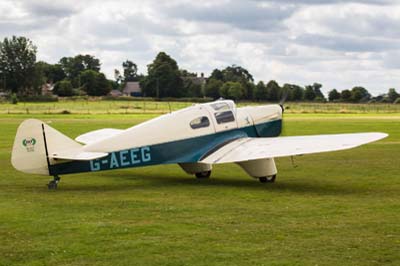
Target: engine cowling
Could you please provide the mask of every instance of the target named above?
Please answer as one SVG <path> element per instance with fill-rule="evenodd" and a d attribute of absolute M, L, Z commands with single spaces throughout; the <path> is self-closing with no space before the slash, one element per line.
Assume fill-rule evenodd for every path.
<path fill-rule="evenodd" d="M 268 158 L 266 159 L 261 159 L 253 160 L 238 162 L 237 164 L 246 171 L 247 174 L 254 178 L 266 177 L 273 176 L 277 174 L 277 169 L 273 158 Z"/>

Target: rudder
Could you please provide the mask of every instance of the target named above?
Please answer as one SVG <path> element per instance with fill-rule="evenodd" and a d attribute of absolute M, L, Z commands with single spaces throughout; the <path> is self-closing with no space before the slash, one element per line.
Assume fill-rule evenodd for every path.
<path fill-rule="evenodd" d="M 39 120 L 35 119 L 29 119 L 22 122 L 18 128 L 14 142 L 11 159 L 11 162 L 14 168 L 22 172 L 43 175 L 50 175 L 49 170 L 49 164 L 53 164 L 53 160 L 49 156 L 54 150 L 54 148 L 61 150 L 81 147 L 81 145 L 68 137 Z"/>

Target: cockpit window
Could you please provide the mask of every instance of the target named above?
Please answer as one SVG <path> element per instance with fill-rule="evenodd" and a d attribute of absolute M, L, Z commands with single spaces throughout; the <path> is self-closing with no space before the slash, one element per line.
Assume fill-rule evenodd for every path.
<path fill-rule="evenodd" d="M 195 119 L 190 122 L 190 125 L 192 129 L 196 129 L 201 128 L 208 127 L 210 124 L 208 117 L 204 116 L 203 116 Z"/>
<path fill-rule="evenodd" d="M 216 111 L 223 111 L 228 110 L 230 109 L 228 104 L 223 102 L 221 102 L 217 103 L 219 102 L 211 104 L 211 107 Z"/>
<path fill-rule="evenodd" d="M 235 121 L 233 113 L 230 111 L 223 111 L 221 112 L 216 112 L 215 115 L 216 120 L 218 124 L 226 123 Z"/>

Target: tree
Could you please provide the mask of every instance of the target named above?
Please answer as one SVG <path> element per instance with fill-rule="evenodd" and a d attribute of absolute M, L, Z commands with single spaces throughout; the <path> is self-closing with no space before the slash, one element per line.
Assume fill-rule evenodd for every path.
<path fill-rule="evenodd" d="M 35 72 L 36 53 L 37 49 L 29 39 L 25 37 L 19 37 L 13 36 L 11 39 L 5 38 L 0 44 L 0 71 L 2 74 L 6 89 L 10 89 L 12 93 L 28 94 L 33 84 L 33 80 Z"/>
<path fill-rule="evenodd" d="M 68 80 L 63 80 L 56 83 L 54 88 L 54 92 L 56 95 L 64 97 L 65 96 L 72 96 L 73 94 L 73 88 L 71 82 Z"/>
<path fill-rule="evenodd" d="M 220 80 L 215 79 L 213 78 L 209 78 L 205 86 L 205 95 L 208 97 L 213 97 L 211 98 L 216 99 L 220 98 L 220 93 L 219 93 L 221 86 L 222 88 L 223 82 Z"/>
<path fill-rule="evenodd" d="M 213 79 L 223 81 L 224 79 L 224 75 L 221 70 L 217 69 L 214 69 L 211 74 L 209 78 L 209 79 Z"/>
<path fill-rule="evenodd" d="M 230 85 L 226 83 L 222 83 L 224 84 L 220 87 L 219 92 L 219 93 L 221 97 L 226 99 L 229 98 L 229 91 Z"/>
<path fill-rule="evenodd" d="M 117 84 L 121 84 L 121 83 L 123 79 L 123 77 L 121 75 L 119 70 L 118 69 L 114 69 L 114 77 L 115 81 Z"/>
<path fill-rule="evenodd" d="M 272 80 L 267 83 L 266 87 L 268 95 L 268 99 L 269 101 L 278 102 L 280 99 L 281 92 L 281 88 L 280 88 L 278 83 L 276 81 Z"/>
<path fill-rule="evenodd" d="M 282 93 L 286 93 L 287 90 L 288 92 L 287 100 L 290 101 L 299 101 L 303 100 L 304 92 L 304 88 L 294 84 L 284 84 L 284 86 L 282 88 Z"/>
<path fill-rule="evenodd" d="M 245 92 L 243 86 L 238 82 L 233 82 L 230 87 L 228 91 L 229 97 L 235 100 L 238 100 L 242 98 L 245 94 Z"/>
<path fill-rule="evenodd" d="M 321 92 L 322 84 L 316 83 L 315 82 L 312 86 L 314 91 L 315 97 L 315 99 L 314 100 L 318 98 L 318 99 L 323 100 L 325 100 L 325 97 L 323 93 Z"/>
<path fill-rule="evenodd" d="M 309 85 L 305 87 L 304 98 L 305 100 L 309 101 L 313 101 L 316 97 L 316 96 L 313 86 Z"/>
<path fill-rule="evenodd" d="M 224 83 L 222 87 L 220 89 L 220 94 L 225 98 L 230 98 L 236 100 L 241 99 L 244 95 L 244 89 L 240 82 L 234 82 L 230 81 L 225 83 Z"/>
<path fill-rule="evenodd" d="M 191 79 L 187 77 L 185 78 L 183 78 L 183 84 L 184 90 L 183 88 L 184 94 L 183 96 L 188 97 L 201 97 L 202 95 L 202 88 L 201 84 L 196 83 Z"/>
<path fill-rule="evenodd" d="M 178 66 L 175 60 L 170 57 L 169 55 L 164 52 L 160 52 L 156 57 L 152 63 L 147 66 L 148 70 L 148 75 L 142 79 L 140 83 L 146 96 L 157 97 L 181 97 L 185 94 L 182 80 L 180 74 Z"/>
<path fill-rule="evenodd" d="M 395 100 L 396 102 L 396 99 L 400 97 L 400 96 L 396 91 L 394 88 L 390 88 L 388 92 L 387 96 L 390 102 L 393 103 Z"/>
<path fill-rule="evenodd" d="M 255 84 L 252 82 L 243 82 L 242 84 L 241 82 L 243 89 L 244 93 L 243 98 L 250 99 L 248 100 L 253 100 L 254 98 Z"/>
<path fill-rule="evenodd" d="M 343 90 L 341 93 L 341 97 L 342 101 L 347 102 L 349 102 L 351 99 L 352 95 L 351 91 L 346 89 L 347 90 Z"/>
<path fill-rule="evenodd" d="M 82 84 L 79 77 L 82 72 L 86 70 L 91 70 L 95 72 L 100 72 L 100 60 L 91 55 L 78 55 L 74 57 L 64 57 L 60 59 L 59 63 L 66 76 L 72 83 L 74 87 L 78 87 Z"/>
<path fill-rule="evenodd" d="M 91 96 L 98 96 L 107 95 L 111 89 L 111 85 L 110 84 L 103 73 L 99 73 L 93 70 L 84 70 L 80 75 L 80 79 L 82 83 L 83 88 L 86 93 Z"/>
<path fill-rule="evenodd" d="M 353 87 L 353 89 L 351 91 L 351 101 L 354 102 L 364 102 L 368 101 L 371 97 L 371 96 L 367 90 L 364 88 L 359 86 L 357 87 Z"/>
<path fill-rule="evenodd" d="M 222 71 L 223 76 L 223 80 L 226 82 L 228 81 L 239 82 L 243 84 L 245 82 L 254 82 L 254 80 L 251 74 L 245 69 L 239 66 L 233 65 L 226 68 Z"/>
<path fill-rule="evenodd" d="M 34 66 L 34 72 L 31 78 L 31 82 L 30 80 L 31 86 L 30 91 L 32 92 L 28 94 L 41 94 L 41 88 L 43 84 L 47 83 L 46 70 L 48 64 L 43 62 L 36 62 Z"/>
<path fill-rule="evenodd" d="M 112 80 L 108 80 L 108 81 L 110 85 L 111 90 L 119 90 L 121 89 L 120 87 L 120 83 L 119 85 L 116 81 Z"/>
<path fill-rule="evenodd" d="M 129 60 L 126 60 L 126 61 L 122 63 L 123 69 L 124 82 L 133 81 L 138 81 L 137 66 L 136 64 Z"/>
<path fill-rule="evenodd" d="M 179 72 L 180 72 L 180 76 L 183 77 L 197 77 L 197 73 L 190 72 L 184 69 L 180 69 Z"/>
<path fill-rule="evenodd" d="M 40 69 L 40 70 L 44 77 L 46 83 L 56 83 L 66 78 L 66 76 L 60 64 L 50 64 L 43 61 L 40 61 L 35 64 L 35 68 Z"/>
<path fill-rule="evenodd" d="M 100 71 L 100 67 L 101 65 L 99 59 L 98 59 L 91 55 L 85 54 L 87 55 L 77 55 L 75 58 L 75 60 L 79 62 L 83 65 L 85 70 L 92 70 L 96 72 L 98 72 Z"/>
<path fill-rule="evenodd" d="M 340 99 L 341 95 L 336 89 L 331 90 L 328 94 L 328 98 L 330 102 L 336 101 Z"/>
<path fill-rule="evenodd" d="M 263 81 L 259 81 L 256 86 L 255 88 L 255 92 L 254 93 L 255 99 L 260 100 L 267 100 L 268 98 L 268 93 L 267 88 Z"/>
<path fill-rule="evenodd" d="M 200 97 L 204 96 L 203 86 L 204 86 L 203 82 L 205 82 L 205 80 L 197 78 L 197 73 L 190 72 L 184 69 L 179 69 L 179 74 L 182 80 L 183 84 L 183 90 L 182 92 L 183 96 L 188 97 Z M 203 72 L 200 76 L 204 77 Z"/>
<path fill-rule="evenodd" d="M 55 83 L 62 80 L 66 78 L 66 76 L 60 64 L 51 64 L 48 69 L 45 69 L 45 76 L 47 77 L 47 81 L 53 83 Z"/>

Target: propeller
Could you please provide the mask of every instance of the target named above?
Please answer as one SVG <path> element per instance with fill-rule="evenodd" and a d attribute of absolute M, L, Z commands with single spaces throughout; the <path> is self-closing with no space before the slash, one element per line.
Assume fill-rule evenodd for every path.
<path fill-rule="evenodd" d="M 289 89 L 286 89 L 286 90 L 282 92 L 282 94 L 279 104 L 282 110 L 282 117 L 285 110 L 284 105 L 284 104 L 286 101 L 288 97 L 289 93 Z M 284 135 L 285 135 L 284 129 L 285 129 L 284 123 L 282 118 L 281 134 Z"/>
<path fill-rule="evenodd" d="M 281 100 L 280 100 L 279 104 L 282 109 L 282 113 L 284 113 L 284 104 L 286 101 L 289 94 L 289 89 L 286 89 L 282 94 Z"/>

